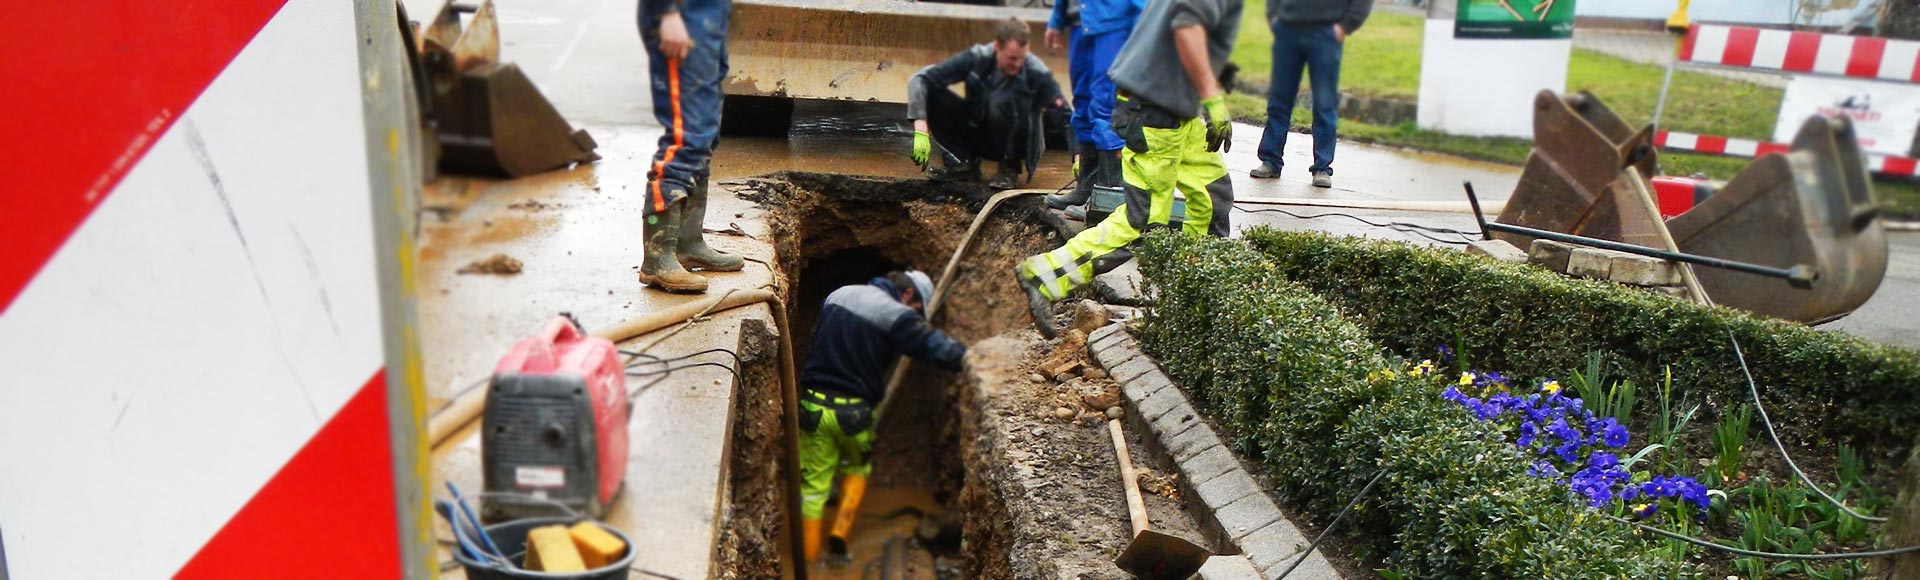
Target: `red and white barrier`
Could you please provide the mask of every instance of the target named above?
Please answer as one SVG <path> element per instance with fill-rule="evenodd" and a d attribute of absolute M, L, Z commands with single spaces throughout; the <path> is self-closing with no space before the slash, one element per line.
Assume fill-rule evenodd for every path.
<path fill-rule="evenodd" d="M 1771 153 L 1787 153 L 1791 148 L 1785 144 L 1670 131 L 1655 131 L 1654 145 L 1663 149 L 1674 149 L 1709 154 L 1755 158 Z M 1920 175 L 1920 161 L 1912 158 L 1867 154 L 1867 165 L 1870 172 L 1886 175 L 1910 177 Z"/>
<path fill-rule="evenodd" d="M 1717 25 L 1693 25 L 1684 39 L 1679 55 L 1680 61 L 1697 64 L 1841 76 L 1902 82 L 1920 82 L 1920 42 L 1856 36 Z"/>
<path fill-rule="evenodd" d="M 394 251 L 376 247 L 377 208 L 371 185 L 390 169 L 370 164 L 368 87 L 404 79 L 361 67 L 361 50 L 394 23 L 359 23 L 357 11 L 379 3 L 330 0 L 240 0 L 212 3 L 82 1 L 19 3 L 0 28 L 0 85 L 8 130 L 0 146 L 8 190 L 0 203 L 0 379 L 0 540 L 10 578 L 401 578 L 406 542 L 431 542 L 402 528 L 420 498 L 399 498 L 394 465 L 394 441 L 412 441 L 416 426 L 395 421 L 389 407 L 387 336 L 380 256 Z"/>

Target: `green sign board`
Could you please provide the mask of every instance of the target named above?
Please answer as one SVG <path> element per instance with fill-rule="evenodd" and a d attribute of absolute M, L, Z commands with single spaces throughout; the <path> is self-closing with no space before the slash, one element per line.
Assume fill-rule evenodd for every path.
<path fill-rule="evenodd" d="M 1576 0 L 1458 0 L 1454 38 L 1483 39 L 1564 39 L 1572 36 Z"/>

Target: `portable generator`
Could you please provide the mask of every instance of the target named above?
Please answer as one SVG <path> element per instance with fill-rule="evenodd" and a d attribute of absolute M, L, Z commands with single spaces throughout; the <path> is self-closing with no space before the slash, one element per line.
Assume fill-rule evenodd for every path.
<path fill-rule="evenodd" d="M 612 342 L 587 335 L 577 322 L 564 314 L 548 322 L 537 335 L 519 340 L 499 363 L 490 383 L 482 418 L 482 460 L 486 493 L 483 504 L 484 517 L 490 521 L 564 514 L 555 504 L 599 518 L 622 486 L 628 460 L 630 403 L 626 392 L 624 371 Z"/>

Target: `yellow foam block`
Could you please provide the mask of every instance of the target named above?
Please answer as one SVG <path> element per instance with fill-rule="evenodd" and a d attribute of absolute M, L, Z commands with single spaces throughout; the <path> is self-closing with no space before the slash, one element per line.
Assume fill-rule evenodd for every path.
<path fill-rule="evenodd" d="M 569 533 L 588 570 L 598 569 L 617 561 L 624 555 L 625 543 L 618 537 L 591 521 L 582 521 L 571 527 Z"/>
<path fill-rule="evenodd" d="M 556 572 L 579 572 L 587 569 L 565 526 L 553 525 L 533 529 L 528 534 L 526 562 L 526 569 L 533 571 Z"/>

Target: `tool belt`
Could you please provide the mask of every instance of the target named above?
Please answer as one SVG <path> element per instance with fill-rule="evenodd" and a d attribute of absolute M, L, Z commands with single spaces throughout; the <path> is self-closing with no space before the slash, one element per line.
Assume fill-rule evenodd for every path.
<path fill-rule="evenodd" d="M 832 411 L 843 434 L 851 436 L 865 431 L 873 426 L 873 407 L 863 398 L 843 395 L 836 393 L 808 388 L 802 388 L 802 399 Z M 817 430 L 823 417 L 823 412 L 808 409 L 803 405 L 799 410 L 799 422 L 802 430 L 810 433 Z"/>

